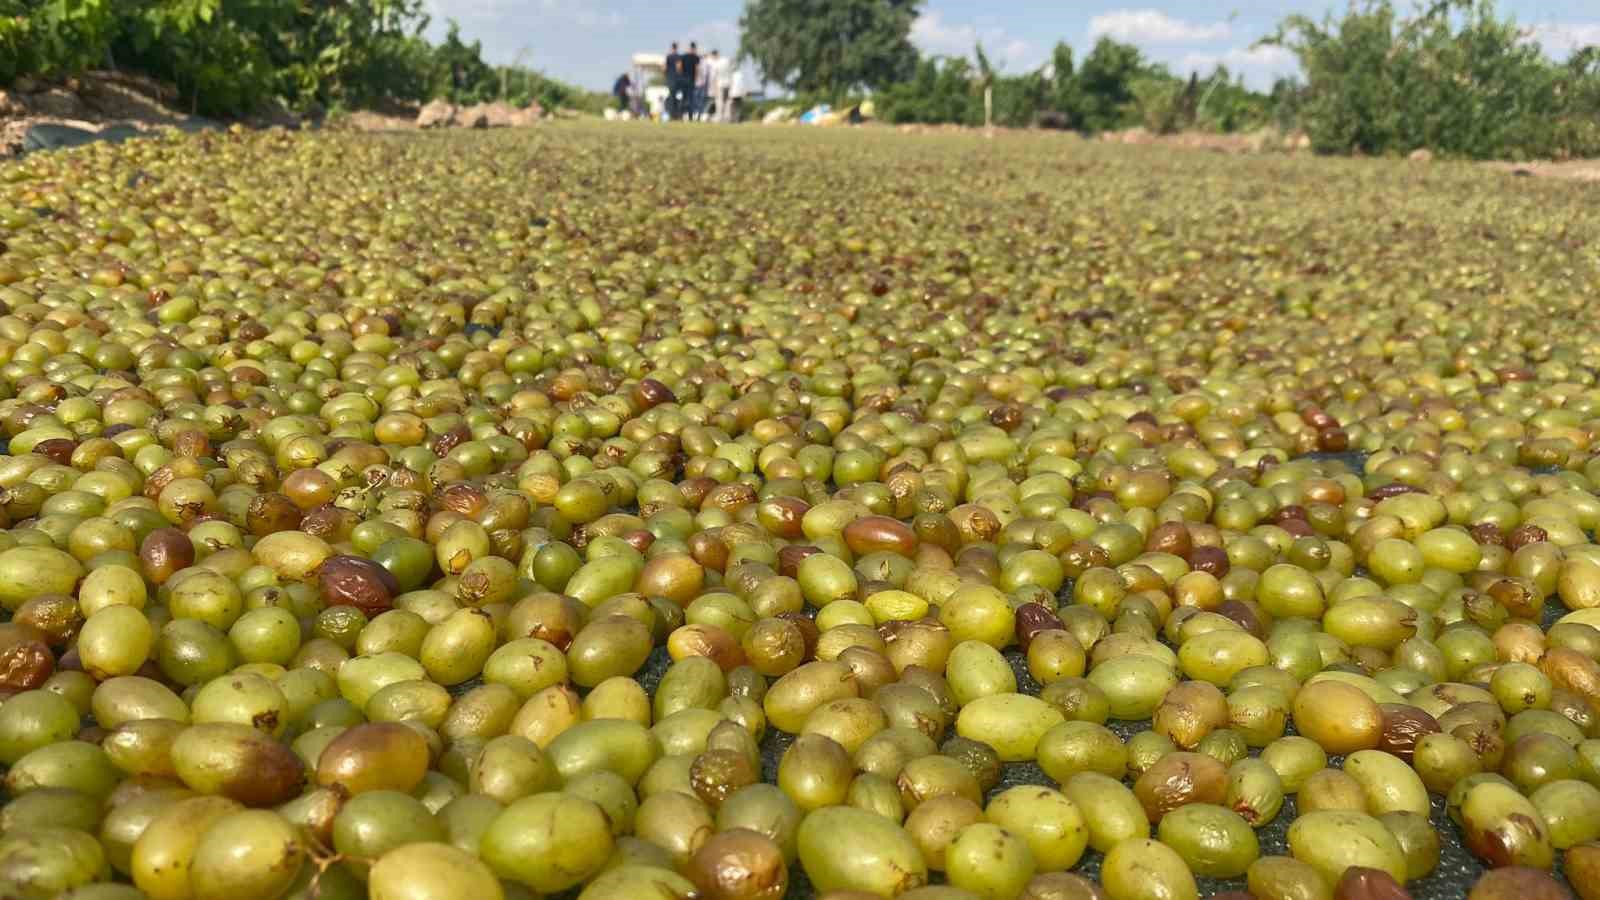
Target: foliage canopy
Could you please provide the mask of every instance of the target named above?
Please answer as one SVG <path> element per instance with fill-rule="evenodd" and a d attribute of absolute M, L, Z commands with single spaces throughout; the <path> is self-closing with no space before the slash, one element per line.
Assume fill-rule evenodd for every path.
<path fill-rule="evenodd" d="M 827 91 L 836 95 L 861 88 L 882 89 L 913 76 L 918 63 L 918 53 L 908 38 L 922 0 L 830 0 L 824 4 L 808 0 L 750 0 L 741 18 L 741 57 L 754 61 L 765 79 L 797 92 Z"/>
<path fill-rule="evenodd" d="M 1319 152 L 1403 153 L 1421 147 L 1451 155 L 1473 157 L 1579 155 L 1600 152 L 1600 58 L 1595 47 L 1580 51 L 1564 64 L 1552 60 L 1513 19 L 1500 17 L 1492 0 L 1436 0 L 1415 16 L 1401 17 L 1391 0 L 1364 0 L 1340 15 L 1317 20 L 1291 15 L 1264 43 L 1289 48 L 1298 58 L 1307 78 L 1298 119 Z"/>
<path fill-rule="evenodd" d="M 587 93 L 526 70 L 503 72 L 483 62 L 480 45 L 463 43 L 453 23 L 445 40 L 436 47 L 422 36 L 429 22 L 424 0 L 353 0 L 307 3 L 296 0 L 0 0 L 0 85 L 24 74 L 58 77 L 106 66 L 129 68 L 174 83 L 190 110 L 212 115 L 240 115 L 280 99 L 293 107 L 368 107 L 394 101 L 417 102 L 439 97 L 470 103 L 498 97 L 553 106 L 585 103 Z"/>

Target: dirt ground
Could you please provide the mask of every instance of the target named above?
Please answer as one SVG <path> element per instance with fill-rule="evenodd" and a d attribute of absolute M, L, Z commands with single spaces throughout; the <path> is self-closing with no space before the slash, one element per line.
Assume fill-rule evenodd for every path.
<path fill-rule="evenodd" d="M 176 107 L 176 91 L 170 86 L 142 76 L 119 72 L 95 71 L 59 84 L 47 84 L 23 78 L 0 92 L 0 160 L 21 152 L 24 136 L 35 125 L 49 123 L 95 132 L 121 124 L 144 130 L 198 124 L 227 124 L 208 120 Z M 339 118 L 336 126 L 366 131 L 414 129 L 415 109 L 388 109 L 376 111 L 360 111 Z M 251 127 L 299 127 L 305 119 L 286 110 L 269 110 L 242 123 Z"/>
<path fill-rule="evenodd" d="M 1600 160 L 1570 160 L 1566 161 L 1542 161 L 1526 163 L 1493 162 L 1484 164 L 1488 167 L 1518 175 L 1588 182 L 1600 182 Z"/>
<path fill-rule="evenodd" d="M 1303 134 L 1284 135 L 1269 131 L 1227 135 L 1188 133 L 1169 135 L 1154 135 L 1142 129 L 1132 129 L 1122 132 L 1110 132 L 1100 135 L 1100 141 L 1136 145 L 1156 145 L 1228 153 L 1288 152 L 1294 153 L 1310 152 L 1310 140 Z M 1490 169 L 1518 176 L 1600 183 L 1600 160 L 1565 160 L 1522 162 L 1491 161 L 1480 164 Z M 1424 165 L 1434 164 L 1432 153 L 1418 152 L 1408 160 L 1411 164 Z"/>
<path fill-rule="evenodd" d="M 9 88 L 0 91 L 0 159 L 20 153 L 25 133 L 36 124 L 53 123 L 89 131 L 97 131 L 116 125 L 128 125 L 143 131 L 207 121 L 175 107 L 176 92 L 169 86 L 145 77 L 121 72 L 97 71 L 57 84 L 39 82 L 25 77 L 17 79 Z M 285 112 L 264 114 L 250 125 L 292 124 L 296 119 Z"/>

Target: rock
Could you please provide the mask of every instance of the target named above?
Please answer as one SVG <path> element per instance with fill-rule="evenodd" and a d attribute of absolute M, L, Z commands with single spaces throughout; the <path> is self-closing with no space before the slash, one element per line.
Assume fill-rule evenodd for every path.
<path fill-rule="evenodd" d="M 19 93 L 26 94 L 30 94 L 43 90 L 44 85 L 38 80 L 26 75 L 19 75 L 12 81 L 11 88 Z"/>
<path fill-rule="evenodd" d="M 487 127 L 496 128 L 509 127 L 512 118 L 516 111 L 514 107 L 502 101 L 497 101 L 481 105 L 487 121 Z"/>
<path fill-rule="evenodd" d="M 411 130 L 417 127 L 413 118 L 392 116 L 365 110 L 358 110 L 341 117 L 337 123 L 337 127 L 362 132 L 391 131 Z"/>
<path fill-rule="evenodd" d="M 1292 152 L 1296 152 L 1307 151 L 1311 149 L 1311 140 L 1308 134 L 1304 132 L 1293 132 L 1286 137 L 1285 142 L 1286 149 Z"/>
<path fill-rule="evenodd" d="M 528 127 L 536 125 L 544 116 L 544 112 L 540 104 L 536 102 L 525 108 L 514 110 L 509 125 L 513 127 Z"/>
<path fill-rule="evenodd" d="M 518 122 L 520 110 L 510 104 L 503 101 L 497 101 L 484 105 L 484 110 L 487 116 L 489 127 L 511 127 Z"/>
<path fill-rule="evenodd" d="M 54 88 L 32 94 L 28 99 L 28 105 L 35 114 L 49 117 L 77 119 L 84 118 L 88 113 L 88 108 L 77 94 L 61 88 Z"/>
<path fill-rule="evenodd" d="M 0 118 L 7 117 L 16 117 L 25 114 L 26 110 L 22 103 L 5 90 L 0 90 Z"/>
<path fill-rule="evenodd" d="M 1433 154 L 1427 148 L 1420 148 L 1411 152 L 1408 157 L 1409 161 L 1414 162 L 1425 163 L 1433 161 Z"/>
<path fill-rule="evenodd" d="M 445 127 L 454 123 L 458 113 L 458 108 L 452 104 L 442 100 L 434 100 L 422 107 L 415 122 L 421 128 L 440 127 Z"/>
<path fill-rule="evenodd" d="M 502 101 L 476 104 L 468 107 L 459 107 L 440 100 L 436 100 L 425 105 L 416 117 L 416 126 L 424 128 L 439 127 L 481 128 L 524 127 L 536 124 L 543 115 L 543 109 L 536 103 L 522 110 Z"/>

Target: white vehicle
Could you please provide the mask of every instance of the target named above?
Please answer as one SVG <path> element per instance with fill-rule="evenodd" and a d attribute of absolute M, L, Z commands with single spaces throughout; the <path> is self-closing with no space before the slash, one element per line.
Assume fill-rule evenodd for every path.
<path fill-rule="evenodd" d="M 633 54 L 631 61 L 632 102 L 633 112 L 636 117 L 648 116 L 658 121 L 663 120 L 668 89 L 662 84 L 651 85 L 650 81 L 665 78 L 665 54 L 641 52 Z"/>

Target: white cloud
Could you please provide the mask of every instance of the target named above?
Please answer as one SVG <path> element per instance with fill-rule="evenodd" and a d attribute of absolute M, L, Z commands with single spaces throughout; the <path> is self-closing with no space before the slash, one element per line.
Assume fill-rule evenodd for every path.
<path fill-rule="evenodd" d="M 1296 65 L 1296 59 L 1292 51 L 1274 45 L 1248 48 L 1236 48 L 1220 53 L 1191 52 L 1181 58 L 1180 67 L 1186 70 L 1201 70 L 1213 68 L 1219 64 L 1234 68 L 1248 67 L 1270 69 L 1287 69 Z"/>
<path fill-rule="evenodd" d="M 1259 89 L 1269 88 L 1275 78 L 1291 74 L 1297 70 L 1298 62 L 1292 51 L 1276 46 L 1233 48 L 1220 53 L 1190 52 L 1181 57 L 1174 68 L 1180 75 L 1193 72 L 1208 76 L 1219 65 L 1226 66 L 1234 75 L 1241 76 L 1249 86 Z"/>
<path fill-rule="evenodd" d="M 1091 17 L 1088 28 L 1091 39 L 1097 39 L 1103 36 L 1141 44 L 1168 43 L 1195 43 L 1226 39 L 1232 34 L 1229 24 L 1224 22 L 1206 24 L 1194 23 L 1174 18 L 1159 10 L 1146 8 L 1116 10 Z"/>
<path fill-rule="evenodd" d="M 1600 44 L 1600 21 L 1591 23 L 1551 23 L 1532 26 L 1529 30 L 1529 37 L 1539 43 L 1548 52 L 1559 55 L 1569 54 L 1585 47 Z"/>
<path fill-rule="evenodd" d="M 945 24 L 942 14 L 936 12 L 921 14 L 913 23 L 910 34 L 911 41 L 925 53 L 949 55 L 958 55 L 970 52 L 977 40 L 977 30 L 974 26 Z"/>
<path fill-rule="evenodd" d="M 1012 72 L 1023 71 L 1037 66 L 1044 56 L 1035 45 L 1027 40 L 1010 34 L 1000 27 L 986 23 L 981 25 L 946 22 L 940 12 L 929 12 L 919 16 L 913 23 L 909 39 L 924 54 L 973 58 L 975 47 L 980 43 L 984 44 L 985 51 L 1001 70 Z"/>

